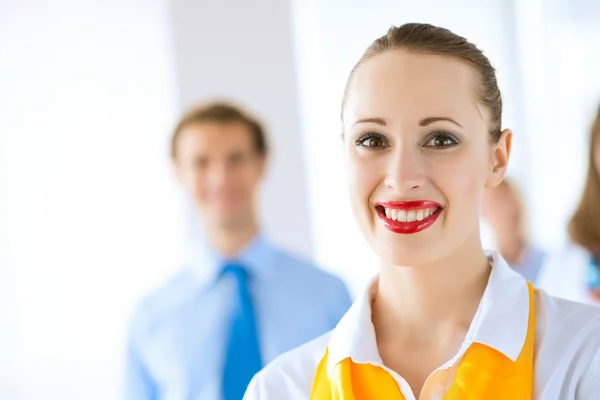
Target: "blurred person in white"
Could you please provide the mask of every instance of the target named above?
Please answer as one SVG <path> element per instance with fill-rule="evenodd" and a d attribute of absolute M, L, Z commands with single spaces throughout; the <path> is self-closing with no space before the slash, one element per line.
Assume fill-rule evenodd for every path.
<path fill-rule="evenodd" d="M 527 229 L 526 209 L 524 200 L 514 181 L 506 177 L 499 185 L 486 191 L 483 203 L 483 217 L 493 230 L 497 250 L 512 268 L 521 274 L 529 281 L 535 284 L 542 264 L 545 258 L 545 252 L 532 244 L 528 238 Z"/>
<path fill-rule="evenodd" d="M 358 298 L 333 331 L 278 358 L 254 377 L 246 394 L 245 400 L 368 399 L 394 400 L 435 399 L 574 399 L 596 400 L 600 391 L 600 309 L 554 297 L 536 289 L 495 253 L 485 252 L 481 244 L 479 222 L 484 192 L 501 184 L 511 153 L 512 133 L 501 129 L 502 104 L 494 69 L 478 47 L 448 30 L 425 24 L 409 24 L 391 29 L 371 45 L 350 74 L 342 107 L 343 138 L 353 211 L 363 233 L 380 260 L 380 272 Z"/>
<path fill-rule="evenodd" d="M 538 284 L 542 288 L 554 295 L 577 301 L 600 305 L 600 141 L 600 106 L 590 131 L 590 147 L 588 169 L 585 184 L 579 203 L 568 224 L 569 242 L 561 249 L 549 257 L 548 261 L 543 265 Z"/>
<path fill-rule="evenodd" d="M 186 267 L 161 288 L 143 301 L 133 316 L 128 341 L 125 398 L 135 400 L 165 399 L 240 400 L 251 378 L 266 363 L 278 355 L 310 340 L 333 328 L 351 304 L 349 293 L 342 281 L 311 264 L 274 246 L 261 233 L 256 209 L 259 186 L 264 174 L 268 151 L 265 132 L 259 121 L 232 103 L 214 102 L 197 106 L 184 115 L 174 131 L 171 147 L 171 156 L 176 175 L 185 191 L 192 199 L 203 224 L 205 242 L 197 243 L 198 251 Z"/>

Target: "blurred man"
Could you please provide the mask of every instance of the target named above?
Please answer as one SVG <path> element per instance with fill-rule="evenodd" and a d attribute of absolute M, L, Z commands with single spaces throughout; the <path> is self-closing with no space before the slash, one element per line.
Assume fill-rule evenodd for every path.
<path fill-rule="evenodd" d="M 257 191 L 264 174 L 268 150 L 263 128 L 258 121 L 233 105 L 222 103 L 214 103 L 195 108 L 182 117 L 172 136 L 171 155 L 176 175 L 185 191 L 190 195 L 203 222 L 205 241 L 198 244 L 198 254 L 190 265 L 159 290 L 142 302 L 132 320 L 129 336 L 126 393 L 127 399 L 212 400 L 240 400 L 253 374 L 274 357 L 332 329 L 352 302 L 342 281 L 306 262 L 273 246 L 260 232 L 257 214 Z"/>
<path fill-rule="evenodd" d="M 514 183 L 506 178 L 497 188 L 487 190 L 483 205 L 483 217 L 493 231 L 498 252 L 502 255 L 510 266 L 535 285 L 538 274 L 545 257 L 544 252 L 530 244 L 527 234 L 525 205 Z"/>

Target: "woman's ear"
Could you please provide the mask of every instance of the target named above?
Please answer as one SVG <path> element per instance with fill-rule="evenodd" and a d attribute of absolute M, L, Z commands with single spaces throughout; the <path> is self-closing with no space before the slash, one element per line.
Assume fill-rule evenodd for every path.
<path fill-rule="evenodd" d="M 491 167 L 490 172 L 486 181 L 485 188 L 491 188 L 496 187 L 503 180 L 507 170 L 511 152 L 512 140 L 512 132 L 508 129 L 506 129 L 501 132 L 498 142 L 493 144 L 491 148 L 490 161 Z"/>

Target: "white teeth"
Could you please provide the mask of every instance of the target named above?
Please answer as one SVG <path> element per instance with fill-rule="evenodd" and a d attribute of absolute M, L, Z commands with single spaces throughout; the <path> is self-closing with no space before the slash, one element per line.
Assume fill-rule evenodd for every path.
<path fill-rule="evenodd" d="M 389 219 L 401 222 L 408 222 L 421 221 L 432 216 L 436 212 L 437 208 L 431 208 L 416 210 L 409 211 L 401 210 L 390 208 L 384 208 L 385 216 Z"/>
<path fill-rule="evenodd" d="M 398 212 L 398 217 L 397 221 L 402 222 L 407 222 L 407 215 L 406 211 L 402 210 L 401 210 L 399 211 Z"/>

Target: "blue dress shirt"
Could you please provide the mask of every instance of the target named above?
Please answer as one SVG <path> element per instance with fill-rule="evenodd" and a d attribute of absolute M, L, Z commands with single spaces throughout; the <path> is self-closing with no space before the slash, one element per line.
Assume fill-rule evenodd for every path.
<path fill-rule="evenodd" d="M 161 288 L 141 302 L 133 316 L 128 337 L 125 394 L 126 400 L 221 400 L 221 378 L 222 378 L 229 314 L 233 288 L 230 281 L 217 279 L 226 260 L 204 244 L 190 264 Z M 274 247 L 259 234 L 235 260 L 247 267 L 253 278 L 249 288 L 254 304 L 262 359 L 265 364 L 282 353 L 300 345 L 334 328 L 352 303 L 346 287 L 340 279 L 300 259 Z"/>

